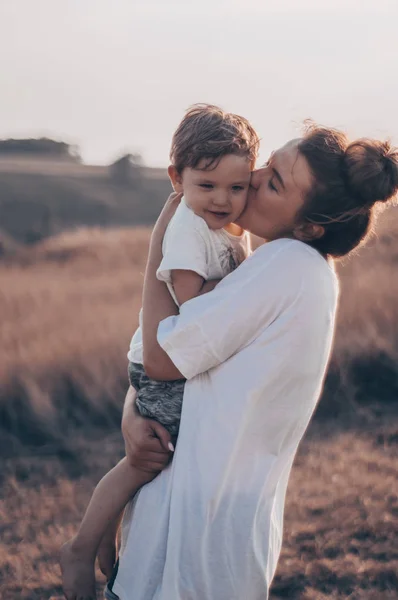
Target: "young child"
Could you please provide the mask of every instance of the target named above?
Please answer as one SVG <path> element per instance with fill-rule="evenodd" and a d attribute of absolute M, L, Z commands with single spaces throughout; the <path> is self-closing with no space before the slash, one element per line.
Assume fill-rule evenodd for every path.
<path fill-rule="evenodd" d="M 163 243 L 163 258 L 156 275 L 165 282 L 177 306 L 211 289 L 242 262 L 250 252 L 249 235 L 234 223 L 244 208 L 252 170 L 256 161 L 259 145 L 259 138 L 247 119 L 210 105 L 195 105 L 186 114 L 173 136 L 168 173 L 175 192 L 183 192 L 183 198 L 166 232 Z M 114 548 L 118 518 L 127 503 L 140 487 L 155 477 L 132 466 L 124 457 L 100 482 L 95 490 L 77 535 L 63 547 L 61 558 L 64 591 L 68 600 L 95 598 L 95 581 L 94 570 L 95 560 L 101 540 L 105 539 L 107 544 Z M 179 428 L 185 380 L 158 382 L 148 378 L 144 371 L 141 327 L 142 317 L 140 312 L 140 326 L 133 337 L 128 355 L 130 384 L 137 390 L 136 405 L 141 415 L 157 420 L 169 431 L 175 444 Z"/>

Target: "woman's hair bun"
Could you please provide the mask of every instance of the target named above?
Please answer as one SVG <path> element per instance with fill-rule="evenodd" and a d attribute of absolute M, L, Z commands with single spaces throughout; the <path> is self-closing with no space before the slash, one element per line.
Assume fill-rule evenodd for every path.
<path fill-rule="evenodd" d="M 398 190 L 398 148 L 392 147 L 390 143 L 366 139 L 362 139 L 347 145 L 343 160 L 347 186 L 353 196 L 357 197 L 365 207 L 370 207 L 377 202 L 386 202 L 395 195 Z"/>

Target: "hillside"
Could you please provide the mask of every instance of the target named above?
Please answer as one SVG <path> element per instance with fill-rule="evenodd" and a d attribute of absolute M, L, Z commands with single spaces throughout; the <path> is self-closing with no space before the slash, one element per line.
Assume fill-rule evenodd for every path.
<path fill-rule="evenodd" d="M 0 157 L 0 254 L 1 252 L 1 233 L 20 243 L 31 243 L 65 230 L 82 226 L 100 226 L 104 227 L 131 226 L 153 223 L 171 189 L 166 172 L 160 169 L 141 168 L 137 177 L 128 181 L 118 181 L 113 175 L 110 167 L 92 166 L 64 160 L 36 158 L 12 157 Z"/>

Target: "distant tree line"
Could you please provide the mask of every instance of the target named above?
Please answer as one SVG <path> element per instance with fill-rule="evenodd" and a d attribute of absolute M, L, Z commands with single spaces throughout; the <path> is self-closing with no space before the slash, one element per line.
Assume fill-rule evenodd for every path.
<path fill-rule="evenodd" d="M 110 173 L 113 180 L 117 183 L 123 185 L 129 185 L 133 184 L 136 185 L 140 183 L 142 176 L 143 159 L 141 155 L 137 153 L 127 153 L 119 158 L 113 163 L 110 166 Z"/>
<path fill-rule="evenodd" d="M 64 158 L 80 162 L 81 158 L 78 146 L 65 143 L 61 141 L 57 141 L 47 138 L 29 138 L 25 139 L 10 139 L 0 140 L 0 155 L 15 154 L 24 154 L 28 155 L 59 158 Z"/>

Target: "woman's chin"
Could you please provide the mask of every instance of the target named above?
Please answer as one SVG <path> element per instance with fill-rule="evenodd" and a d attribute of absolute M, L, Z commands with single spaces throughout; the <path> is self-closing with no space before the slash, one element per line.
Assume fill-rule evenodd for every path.
<path fill-rule="evenodd" d="M 243 230 L 247 231 L 252 234 L 261 237 L 261 234 L 257 231 L 254 223 L 250 219 L 246 218 L 242 215 L 240 215 L 242 216 L 235 220 L 235 224 L 242 228 Z"/>

